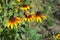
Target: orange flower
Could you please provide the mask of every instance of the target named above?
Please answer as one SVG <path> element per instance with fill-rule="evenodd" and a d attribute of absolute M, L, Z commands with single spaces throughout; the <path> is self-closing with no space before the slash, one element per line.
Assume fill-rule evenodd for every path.
<path fill-rule="evenodd" d="M 22 11 L 30 9 L 30 6 L 26 5 L 22 5 L 21 10 L 24 10 Z"/>
<path fill-rule="evenodd" d="M 42 18 L 46 19 L 46 16 L 39 11 L 37 11 L 37 12 L 34 16 L 34 17 L 37 22 L 41 21 L 39 22 L 42 23 Z"/>
<path fill-rule="evenodd" d="M 41 21 L 40 22 L 41 24 L 42 20 L 40 16 L 35 14 L 34 17 L 37 22 Z"/>
<path fill-rule="evenodd" d="M 23 19 L 24 20 L 29 22 L 33 20 L 33 16 L 31 15 L 25 15 Z"/>
<path fill-rule="evenodd" d="M 21 19 L 19 17 L 15 17 L 11 16 L 10 17 L 8 21 L 8 26 L 6 27 L 10 28 L 8 27 L 12 28 L 10 29 L 17 28 L 17 23 L 20 24 L 21 23 Z"/>
<path fill-rule="evenodd" d="M 56 35 L 56 39 L 59 39 L 60 40 L 60 33 Z"/>

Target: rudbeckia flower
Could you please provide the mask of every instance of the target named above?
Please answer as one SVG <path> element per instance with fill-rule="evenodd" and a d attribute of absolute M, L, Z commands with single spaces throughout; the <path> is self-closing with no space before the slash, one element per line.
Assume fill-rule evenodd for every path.
<path fill-rule="evenodd" d="M 56 39 L 60 39 L 60 33 L 56 35 Z"/>
<path fill-rule="evenodd" d="M 42 22 L 42 20 L 40 16 L 36 14 L 35 13 L 34 17 L 37 22 L 40 22 L 38 21 Z"/>
<path fill-rule="evenodd" d="M 17 28 L 17 23 L 20 24 L 21 23 L 21 19 L 19 17 L 15 17 L 11 16 L 10 17 L 8 21 L 8 26 L 6 27 L 13 29 L 13 28 Z"/>
<path fill-rule="evenodd" d="M 31 15 L 25 15 L 23 19 L 24 21 L 28 21 L 29 22 L 33 20 L 33 16 Z"/>
<path fill-rule="evenodd" d="M 46 19 L 46 16 L 39 11 L 37 11 L 37 12 L 34 16 L 35 20 L 38 22 L 42 23 L 42 18 Z"/>
<path fill-rule="evenodd" d="M 22 5 L 21 10 L 24 10 L 22 11 L 30 9 L 30 6 L 26 5 Z"/>

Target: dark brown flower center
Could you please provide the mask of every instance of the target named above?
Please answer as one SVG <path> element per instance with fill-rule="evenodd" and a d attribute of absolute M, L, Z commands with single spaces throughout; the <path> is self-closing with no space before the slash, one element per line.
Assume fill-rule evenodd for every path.
<path fill-rule="evenodd" d="M 40 15 L 42 13 L 39 11 L 37 11 L 36 15 Z"/>
<path fill-rule="evenodd" d="M 14 21 L 15 19 L 15 17 L 11 16 L 9 20 Z"/>
<path fill-rule="evenodd" d="M 23 5 L 23 7 L 27 7 L 27 5 Z"/>
<path fill-rule="evenodd" d="M 31 18 L 31 15 L 27 15 L 29 16 L 25 15 L 26 18 Z"/>

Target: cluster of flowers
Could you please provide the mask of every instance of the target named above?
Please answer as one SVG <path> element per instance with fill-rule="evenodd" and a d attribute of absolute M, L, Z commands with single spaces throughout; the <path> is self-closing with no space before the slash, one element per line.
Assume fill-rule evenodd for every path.
<path fill-rule="evenodd" d="M 30 10 L 31 6 L 30 8 L 30 5 L 24 4 L 19 8 L 23 11 L 26 11 L 24 13 L 24 17 L 23 18 L 17 17 L 16 17 L 12 15 L 9 17 L 8 22 L 6 26 L 8 28 L 12 28 L 10 29 L 17 28 L 18 28 L 17 24 L 21 25 L 23 21 L 30 22 L 35 21 L 33 22 L 38 22 L 42 23 L 42 19 L 48 20 L 47 19 L 47 18 L 41 11 L 37 11 L 35 14 L 34 12 L 32 16 L 31 13 L 28 11 L 26 10 Z M 60 39 L 60 33 L 55 36 L 57 37 L 55 38 Z M 16 1 L 20 4 L 22 4 L 22 0 L 18 0 Z M 0 14 L 2 12 L 2 8 L 0 3 Z M 15 5 L 17 4 L 13 2 L 13 5 Z M 17 8 L 15 11 L 16 12 L 18 12 Z M 17 5 L 17 7 L 18 7 L 18 6 Z"/>
<path fill-rule="evenodd" d="M 21 10 L 26 12 L 24 12 L 24 17 L 23 18 L 11 16 L 9 17 L 8 22 L 6 27 L 9 28 L 14 29 L 12 28 L 17 28 L 17 24 L 21 24 L 23 20 L 24 21 L 29 22 L 34 21 L 42 23 L 42 19 L 47 19 L 45 15 L 40 11 L 38 11 L 35 13 L 34 14 L 34 15 L 29 14 L 29 13 L 30 12 L 26 11 L 30 9 L 30 6 L 29 6 L 25 4 L 21 6 Z M 18 3 L 21 3 L 21 0 L 17 0 Z M 17 11 L 17 10 L 16 9 L 16 11 Z"/>
<path fill-rule="evenodd" d="M 42 19 L 47 19 L 45 15 L 41 13 L 39 12 L 41 11 L 37 11 L 37 13 L 33 15 L 29 14 L 29 15 L 24 14 L 25 16 L 23 18 L 11 16 L 10 17 L 8 21 L 8 27 L 7 25 L 8 29 L 10 26 L 12 30 L 15 26 L 17 29 L 17 22 L 19 24 L 23 23 L 21 22 L 24 21 L 29 22 L 34 21 L 42 23 Z M 14 26 L 13 27 L 13 25 L 14 25 Z"/>

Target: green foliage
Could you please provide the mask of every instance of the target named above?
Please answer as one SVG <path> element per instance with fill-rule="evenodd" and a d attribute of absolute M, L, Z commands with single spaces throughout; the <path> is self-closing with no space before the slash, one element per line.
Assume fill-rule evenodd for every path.
<path fill-rule="evenodd" d="M 38 31 L 34 29 L 30 29 L 28 30 L 29 40 L 37 40 L 41 39 L 42 36 L 36 32 Z"/>
<path fill-rule="evenodd" d="M 39 29 L 41 25 L 42 26 L 44 24 L 49 27 L 49 26 L 52 26 L 53 25 L 53 11 L 52 10 L 53 10 L 54 4 L 56 4 L 58 2 L 57 0 L 23 0 L 21 1 L 22 3 L 17 2 L 17 0 L 0 0 L 0 38 L 1 40 L 40 40 L 45 37 L 45 34 L 43 34 L 43 29 L 41 34 L 40 33 L 38 34 L 38 31 L 37 30 L 39 29 L 39 32 L 40 32 L 40 29 Z M 41 11 L 44 15 L 46 15 L 47 18 L 47 20 L 44 20 L 44 21 L 42 19 L 43 23 L 38 22 L 38 23 L 34 21 L 32 22 L 23 21 L 23 19 L 25 15 L 24 14 L 27 11 L 29 11 L 29 14 L 30 12 L 35 12 L 32 15 L 37 12 L 38 10 Z M 6 25 L 8 25 L 8 23 L 7 22 L 9 21 L 9 17 L 12 16 L 12 15 L 16 17 L 18 17 L 22 19 L 22 23 L 19 25 L 19 24 L 17 24 L 17 28 L 10 29 L 10 27 L 9 28 L 6 28 Z M 26 6 L 27 5 L 31 6 L 30 8 L 30 10 L 25 10 L 23 11 L 21 10 L 21 7 L 24 5 Z M 51 40 L 55 40 L 54 36 L 53 38 L 51 38 Z M 24 26 L 21 26 L 22 24 L 24 24 Z M 18 9 L 15 11 L 15 9 Z M 13 21 L 13 18 L 11 20 Z M 38 28 L 37 26 L 39 26 Z M 18 11 L 18 12 L 15 12 Z M 28 13 L 27 13 L 28 16 Z M 27 4 L 25 5 L 25 4 Z M 44 22 L 45 21 L 45 23 Z M 32 24 L 30 25 L 30 24 Z M 16 27 L 14 26 L 14 27 Z M 32 3 L 32 4 L 31 3 Z M 31 5 L 32 5 L 32 6 Z M 24 7 L 23 7 L 24 8 Z M 26 9 L 26 8 L 25 8 Z M 16 20 L 15 20 L 16 21 Z M 12 24 L 11 25 L 12 25 Z M 47 35 L 48 35 L 48 34 Z"/>
<path fill-rule="evenodd" d="M 29 5 L 31 1 L 32 0 L 26 0 L 26 4 L 28 4 Z"/>

